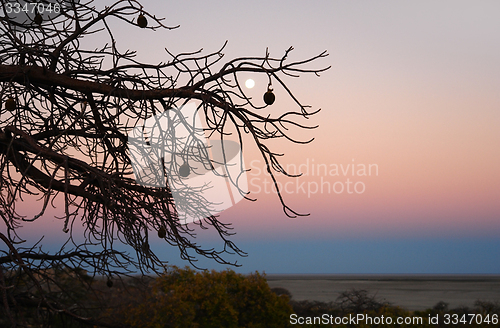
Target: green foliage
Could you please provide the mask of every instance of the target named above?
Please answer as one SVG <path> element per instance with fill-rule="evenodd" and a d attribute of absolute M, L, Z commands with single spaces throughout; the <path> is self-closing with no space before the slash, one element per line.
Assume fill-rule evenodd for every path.
<path fill-rule="evenodd" d="M 174 267 L 157 279 L 152 288 L 152 295 L 141 304 L 129 307 L 124 314 L 125 322 L 135 327 L 181 327 L 189 328 L 201 327 L 205 328 L 218 327 L 239 327 L 255 328 L 264 327 L 287 327 L 289 320 L 289 316 L 292 312 L 288 296 L 284 295 L 279 296 L 271 291 L 264 277 L 258 273 L 245 276 L 230 270 L 220 272 L 212 271 L 197 272 L 188 268 L 182 269 Z"/>

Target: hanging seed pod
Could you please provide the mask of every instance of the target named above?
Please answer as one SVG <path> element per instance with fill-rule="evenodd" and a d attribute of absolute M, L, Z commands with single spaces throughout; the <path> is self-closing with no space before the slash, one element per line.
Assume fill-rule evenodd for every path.
<path fill-rule="evenodd" d="M 80 105 L 82 112 L 84 109 L 85 111 L 88 105 L 88 102 L 86 101 L 82 101 L 84 102 L 80 103 Z"/>
<path fill-rule="evenodd" d="M 265 103 L 268 105 L 272 105 L 275 101 L 275 96 L 273 92 L 272 93 L 272 89 L 268 88 L 268 91 L 264 94 L 263 98 Z"/>
<path fill-rule="evenodd" d="M 22 66 L 24 66 L 26 62 L 26 52 L 22 51 L 20 51 L 19 61 L 19 65 Z"/>
<path fill-rule="evenodd" d="M 115 208 L 115 203 L 111 200 L 107 202 L 106 207 L 107 207 L 109 211 L 113 211 Z"/>
<path fill-rule="evenodd" d="M 166 231 L 164 227 L 160 227 L 160 229 L 158 231 L 158 236 L 160 239 L 164 239 L 166 236 Z"/>
<path fill-rule="evenodd" d="M 141 249 L 143 253 L 148 253 L 149 251 L 149 244 L 145 242 L 145 243 L 142 244 Z"/>
<path fill-rule="evenodd" d="M 38 13 L 37 13 L 34 18 L 33 20 L 37 25 L 41 25 L 43 21 L 43 20 L 42 16 Z"/>
<path fill-rule="evenodd" d="M 179 169 L 179 175 L 184 178 L 188 176 L 189 176 L 190 172 L 190 168 L 186 161 L 185 163 L 181 165 Z"/>
<path fill-rule="evenodd" d="M 106 284 L 108 288 L 112 288 L 113 286 L 113 280 L 112 282 L 111 278 L 108 277 L 107 283 Z"/>
<path fill-rule="evenodd" d="M 145 16 L 141 13 L 138 17 L 137 21 L 137 25 L 142 28 L 148 27 L 147 26 L 147 20 Z"/>
<path fill-rule="evenodd" d="M 5 103 L 5 109 L 9 111 L 12 111 L 16 109 L 16 101 L 12 98 L 8 98 Z"/>

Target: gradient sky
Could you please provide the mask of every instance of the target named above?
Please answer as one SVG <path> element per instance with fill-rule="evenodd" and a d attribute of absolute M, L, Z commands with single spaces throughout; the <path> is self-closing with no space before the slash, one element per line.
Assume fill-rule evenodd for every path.
<path fill-rule="evenodd" d="M 290 3 L 286 1 L 183 1 L 171 2 L 143 1 L 145 8 L 171 25 L 182 25 L 178 30 L 150 32 L 130 26 L 120 28 L 115 36 L 121 49 L 136 49 L 141 60 L 153 63 L 167 60 L 164 47 L 175 53 L 199 50 L 215 51 L 228 39 L 225 60 L 243 56 L 263 56 L 267 46 L 272 56 L 281 56 L 290 45 L 294 47 L 290 60 L 304 59 L 327 50 L 330 56 L 315 63 L 314 67 L 333 66 L 319 77 L 311 76 L 285 80 L 299 100 L 323 110 L 306 123 L 321 125 L 317 130 L 295 131 L 294 135 L 302 139 L 316 138 L 310 145 L 273 144 L 276 150 L 284 152 L 283 165 L 308 164 L 309 171 L 316 164 L 341 167 L 375 164 L 379 171 L 369 176 L 340 172 L 340 176 L 309 174 L 297 179 L 278 178 L 284 184 L 291 181 L 290 193 L 284 193 L 285 201 L 299 212 L 310 213 L 308 217 L 289 219 L 284 215 L 276 194 L 263 192 L 265 176 L 257 174 L 263 163 L 252 148 L 245 154 L 246 166 L 253 169 L 248 175 L 252 193 L 258 202 L 243 201 L 222 213 L 219 220 L 233 223 L 236 234 L 234 241 L 250 255 L 246 258 L 227 257 L 243 264 L 239 272 L 263 271 L 275 273 L 500 273 L 500 32 L 500 3 L 496 1 L 375 1 L 315 1 Z M 346 186 L 347 179 L 365 189 L 362 193 L 330 192 L 307 194 L 307 188 L 322 182 Z M 277 114 L 292 108 L 282 89 L 275 88 L 276 102 L 269 111 Z M 154 244 L 155 250 L 174 264 L 182 265 L 175 248 Z M 256 80 L 255 97 L 261 97 L 267 85 L 260 77 L 252 77 Z M 200 243 L 222 247 L 215 237 L 201 234 Z M 220 270 L 225 267 L 201 260 L 203 266 Z M 306 193 L 296 187 L 301 184 L 305 185 Z"/>

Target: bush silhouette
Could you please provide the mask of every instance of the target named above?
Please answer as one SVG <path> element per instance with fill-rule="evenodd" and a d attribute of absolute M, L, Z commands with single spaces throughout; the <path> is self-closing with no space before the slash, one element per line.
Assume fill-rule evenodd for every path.
<path fill-rule="evenodd" d="M 292 297 L 292 295 L 290 291 L 285 288 L 279 287 L 273 287 L 275 288 L 271 288 L 271 291 L 277 295 L 279 296 L 284 295 L 288 296 L 288 297 L 291 301 Z"/>
<path fill-rule="evenodd" d="M 246 327 L 250 328 L 267 327 L 287 327 L 289 320 L 289 316 L 293 311 L 289 303 L 288 295 L 279 296 L 271 291 L 264 276 L 257 273 L 246 276 L 228 270 L 220 272 L 212 271 L 197 272 L 189 268 L 181 269 L 173 266 L 168 272 L 157 278 L 152 288 L 152 295 L 141 304 L 129 307 L 124 316 L 126 323 L 135 327 L 207 327 Z"/>
<path fill-rule="evenodd" d="M 341 310 L 345 313 L 361 313 L 364 311 L 376 311 L 386 306 L 390 304 L 388 302 L 382 301 L 377 300 L 375 296 L 369 294 L 367 290 L 360 290 L 353 289 L 342 292 L 337 299 L 337 303 Z"/>

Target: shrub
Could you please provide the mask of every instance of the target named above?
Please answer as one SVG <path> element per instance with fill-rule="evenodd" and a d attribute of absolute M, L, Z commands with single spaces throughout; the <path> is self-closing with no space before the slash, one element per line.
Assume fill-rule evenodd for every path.
<path fill-rule="evenodd" d="M 181 327 L 185 328 L 196 327 L 210 328 L 215 327 L 246 327 L 250 328 L 269 327 L 287 327 L 289 320 L 289 316 L 292 312 L 287 295 L 278 296 L 270 290 L 265 278 L 258 273 L 245 276 L 230 270 L 220 272 L 212 271 L 197 272 L 189 268 L 181 269 L 173 267 L 168 272 L 157 278 L 152 288 L 152 295 L 139 305 L 131 307 L 124 313 L 125 322 L 135 327 Z"/>
<path fill-rule="evenodd" d="M 352 289 L 347 291 L 342 292 L 338 297 L 336 301 L 341 310 L 345 313 L 361 313 L 365 311 L 377 311 L 380 309 L 389 305 L 389 303 L 385 301 L 381 301 L 377 300 L 375 296 L 369 294 L 367 290 L 360 290 Z"/>
<path fill-rule="evenodd" d="M 292 297 L 292 295 L 290 291 L 285 288 L 279 287 L 273 287 L 275 288 L 271 288 L 271 291 L 277 295 L 279 296 L 284 295 L 288 296 L 288 297 L 291 301 Z"/>

